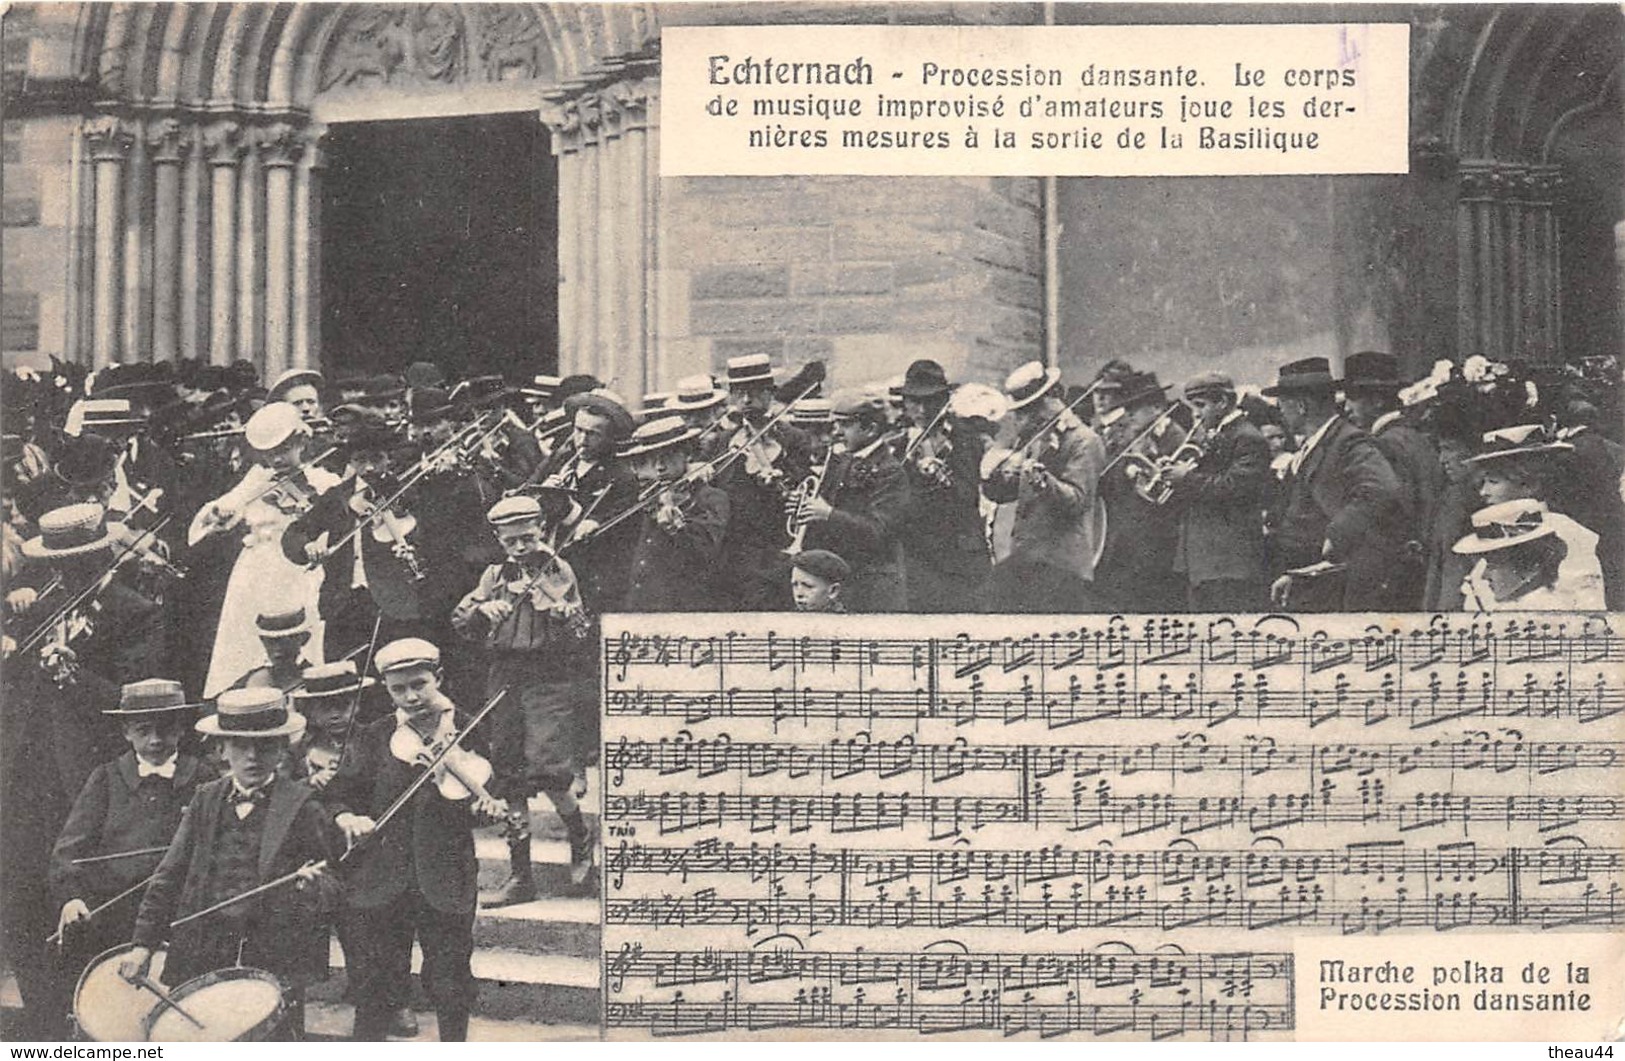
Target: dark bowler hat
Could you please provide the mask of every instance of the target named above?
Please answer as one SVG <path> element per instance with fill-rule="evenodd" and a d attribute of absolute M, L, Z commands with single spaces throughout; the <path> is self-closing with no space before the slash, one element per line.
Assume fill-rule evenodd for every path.
<path fill-rule="evenodd" d="M 122 524 L 105 522 L 105 511 L 99 503 L 87 502 L 60 507 L 44 513 L 38 521 L 39 535 L 24 541 L 22 553 L 32 559 L 50 559 L 90 553 L 110 546 L 116 534 L 123 534 Z"/>
<path fill-rule="evenodd" d="M 599 389 L 604 385 L 595 375 L 581 373 L 564 377 L 558 384 L 555 394 L 556 400 L 562 402 L 576 395 L 589 393 Z"/>
<path fill-rule="evenodd" d="M 1262 394 L 1269 397 L 1300 394 L 1317 395 L 1331 395 L 1336 391 L 1337 383 L 1331 372 L 1329 360 L 1323 357 L 1311 357 L 1287 363 L 1279 369 L 1277 384 L 1263 388 Z"/>
<path fill-rule="evenodd" d="M 114 472 L 119 454 L 118 450 L 110 443 L 99 437 L 86 435 L 75 438 L 69 437 L 54 465 L 53 472 L 65 484 L 75 487 L 85 487 L 102 482 Z"/>
<path fill-rule="evenodd" d="M 900 390 L 901 397 L 909 399 L 918 399 L 936 397 L 946 394 L 951 389 L 943 367 L 936 361 L 927 359 L 915 360 L 908 366 Z"/>
<path fill-rule="evenodd" d="M 1172 386 L 1161 384 L 1155 372 L 1137 372 L 1123 380 L 1118 402 L 1123 407 L 1130 408 L 1150 402 L 1164 405 L 1166 393 Z"/>
<path fill-rule="evenodd" d="M 1349 355 L 1345 362 L 1344 378 L 1341 382 L 1344 393 L 1375 392 L 1396 392 L 1403 384 L 1399 377 L 1399 361 L 1395 355 L 1372 351 L 1363 351 Z"/>
<path fill-rule="evenodd" d="M 115 707 L 103 709 L 102 715 L 118 717 L 142 717 L 193 709 L 203 705 L 187 700 L 180 682 L 167 679 L 154 678 L 126 684 L 121 687 L 119 704 Z"/>
<path fill-rule="evenodd" d="M 635 430 L 622 454 L 626 458 L 654 452 L 692 440 L 699 434 L 698 429 L 691 427 L 686 420 L 675 416 L 667 416 L 649 421 Z"/>
<path fill-rule="evenodd" d="M 850 565 L 836 553 L 826 550 L 814 549 L 804 551 L 796 555 L 793 561 L 793 567 L 807 572 L 828 582 L 835 583 L 844 582 L 851 574 Z"/>
<path fill-rule="evenodd" d="M 262 739 L 287 737 L 300 732 L 306 727 L 303 715 L 290 711 L 286 695 L 273 687 L 226 690 L 216 699 L 216 711 L 195 723 L 196 732 L 208 736 Z"/>
<path fill-rule="evenodd" d="M 355 661 L 347 659 L 305 668 L 301 675 L 302 685 L 290 694 L 295 699 L 314 699 L 354 693 L 377 684 L 375 678 L 360 675 Z"/>

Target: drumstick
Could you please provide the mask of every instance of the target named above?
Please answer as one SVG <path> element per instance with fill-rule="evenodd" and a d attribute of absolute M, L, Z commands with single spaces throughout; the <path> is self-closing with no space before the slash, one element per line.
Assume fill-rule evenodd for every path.
<path fill-rule="evenodd" d="M 165 844 L 151 847 L 129 850 L 107 854 L 73 859 L 71 865 L 84 865 L 161 853 L 165 852 L 169 845 Z"/>
<path fill-rule="evenodd" d="M 145 888 L 153 879 L 157 872 L 138 882 L 111 899 L 90 910 L 80 921 L 87 921 L 128 897 Z M 65 925 L 50 936 L 46 937 L 45 943 L 62 943 L 64 936 Z"/>
<path fill-rule="evenodd" d="M 200 1030 L 206 1028 L 204 1024 L 174 1001 L 160 985 L 147 976 L 142 976 L 128 981 L 154 994 L 162 1005 L 174 1010 Z"/>

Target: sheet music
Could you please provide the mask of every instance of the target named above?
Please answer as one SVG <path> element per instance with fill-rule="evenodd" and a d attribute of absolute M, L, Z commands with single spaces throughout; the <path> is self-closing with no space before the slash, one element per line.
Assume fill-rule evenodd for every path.
<path fill-rule="evenodd" d="M 1305 937 L 1390 937 L 1396 954 L 1449 942 L 1616 932 L 1621 923 L 1624 649 L 1606 616 L 1533 614 L 1474 620 L 1467 616 L 911 617 L 689 615 L 620 617 L 604 622 L 605 1021 L 611 1036 L 1115 1036 L 1213 1040 L 1294 1039 L 1301 1028 L 1303 990 L 1330 991 L 1316 1012 L 1346 1007 L 1324 966 L 1305 968 L 1294 950 Z"/>

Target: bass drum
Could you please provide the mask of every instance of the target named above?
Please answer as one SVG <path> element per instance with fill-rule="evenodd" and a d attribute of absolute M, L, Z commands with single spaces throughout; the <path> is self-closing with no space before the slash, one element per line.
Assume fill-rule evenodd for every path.
<path fill-rule="evenodd" d="M 133 949 L 133 945 L 125 944 L 105 951 L 89 963 L 79 978 L 74 994 L 72 1017 L 80 1041 L 105 1042 L 145 1042 L 146 1020 L 159 1005 L 158 999 L 148 990 L 128 982 L 118 972 L 119 965 Z M 149 976 L 156 981 L 162 974 L 165 956 L 161 950 L 151 958 Z"/>
<path fill-rule="evenodd" d="M 283 1019 L 285 1008 L 281 984 L 272 973 L 253 968 L 234 967 L 210 972 L 185 982 L 171 991 L 169 998 L 196 1020 L 196 1024 L 171 1007 L 159 1005 L 149 1010 L 143 1021 L 143 1040 L 151 1042 L 190 1042 L 269 1041 Z"/>

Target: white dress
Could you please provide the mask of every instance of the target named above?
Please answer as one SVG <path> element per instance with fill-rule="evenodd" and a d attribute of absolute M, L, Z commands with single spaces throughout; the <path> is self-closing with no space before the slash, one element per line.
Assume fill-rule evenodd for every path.
<path fill-rule="evenodd" d="M 241 548 L 228 580 L 203 693 L 207 700 L 232 686 L 246 673 L 268 662 L 255 626 L 258 615 L 303 607 L 312 621 L 311 637 L 302 655 L 312 663 L 323 663 L 323 626 L 318 615 L 318 598 L 323 576 L 322 566 L 307 567 L 291 563 L 283 553 L 281 543 L 284 530 L 300 515 L 255 497 L 274 478 L 268 468 L 255 464 L 232 490 L 201 509 L 190 527 L 189 542 L 193 545 L 212 531 L 241 535 Z M 305 475 L 319 493 L 340 482 L 339 477 L 321 468 L 311 468 Z M 223 529 L 209 527 L 208 514 L 217 506 L 240 515 Z"/>

